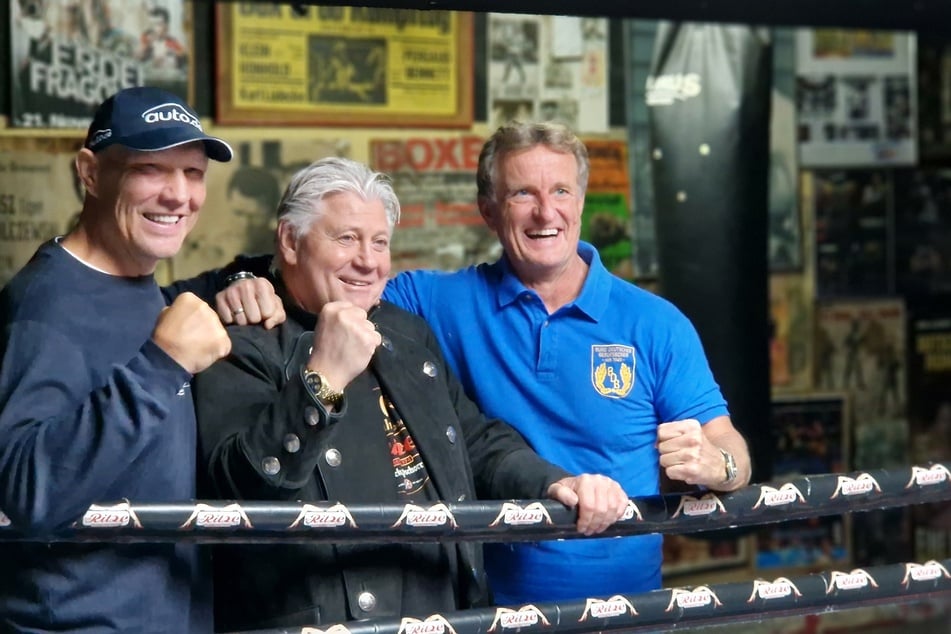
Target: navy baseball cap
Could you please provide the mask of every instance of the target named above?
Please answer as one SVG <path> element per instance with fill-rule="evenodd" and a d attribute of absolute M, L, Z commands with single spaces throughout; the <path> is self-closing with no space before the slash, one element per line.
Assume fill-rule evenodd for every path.
<path fill-rule="evenodd" d="M 143 86 L 124 89 L 109 97 L 98 107 L 88 131 L 84 146 L 94 152 L 98 152 L 112 145 L 117 144 L 139 151 L 159 151 L 200 140 L 204 142 L 207 156 L 215 161 L 228 162 L 233 158 L 233 149 L 224 140 L 205 134 L 198 116 L 179 96 L 161 89 Z"/>

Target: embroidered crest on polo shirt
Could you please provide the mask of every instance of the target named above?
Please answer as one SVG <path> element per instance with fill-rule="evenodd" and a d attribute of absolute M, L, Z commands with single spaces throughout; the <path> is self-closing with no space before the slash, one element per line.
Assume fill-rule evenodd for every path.
<path fill-rule="evenodd" d="M 629 394 L 634 384 L 635 378 L 635 349 L 630 346 L 616 344 L 592 345 L 591 377 L 593 385 L 600 395 L 610 398 L 623 398 Z"/>
<path fill-rule="evenodd" d="M 199 130 L 203 130 L 199 120 L 179 105 L 171 102 L 168 102 L 151 108 L 142 113 L 142 117 L 145 122 L 150 124 L 159 123 L 165 123 L 171 121 L 177 121 L 191 125 Z"/>

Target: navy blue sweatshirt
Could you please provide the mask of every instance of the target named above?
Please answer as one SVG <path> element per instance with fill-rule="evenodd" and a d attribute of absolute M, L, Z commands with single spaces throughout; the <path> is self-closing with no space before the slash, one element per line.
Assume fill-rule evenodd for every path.
<path fill-rule="evenodd" d="M 0 507 L 18 532 L 42 538 L 75 523 L 91 504 L 132 500 L 138 503 L 182 502 L 195 498 L 196 429 L 189 374 L 149 339 L 166 298 L 152 276 L 126 278 L 108 275 L 87 267 L 53 241 L 46 243 L 0 293 Z M 0 544 L 0 632 L 212 632 L 209 587 L 206 568 L 196 546 L 184 544 L 136 544 L 6 543 Z"/>

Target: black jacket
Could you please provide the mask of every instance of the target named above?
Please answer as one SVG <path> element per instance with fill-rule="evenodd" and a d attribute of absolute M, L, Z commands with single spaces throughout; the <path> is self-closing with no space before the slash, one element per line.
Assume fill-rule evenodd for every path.
<path fill-rule="evenodd" d="M 376 503 L 397 501 L 392 464 L 379 414 L 367 408 L 379 408 L 367 384 L 370 372 L 397 408 L 420 451 L 439 499 L 448 502 L 478 499 L 544 498 L 549 484 L 569 474 L 537 456 L 514 429 L 499 420 L 485 418 L 467 396 L 445 362 L 430 329 L 421 319 L 385 302 L 372 315 L 384 339 L 369 368 L 346 388 L 343 410 L 331 416 L 310 394 L 300 378 L 300 367 L 308 357 L 316 317 L 290 307 L 285 324 L 270 331 L 255 326 L 231 327 L 232 353 L 195 378 L 202 461 L 209 481 L 205 494 L 225 499 L 339 501 L 346 503 Z M 223 630 L 318 624 L 365 618 L 474 607 L 490 602 L 479 543 L 459 542 L 434 545 L 247 544 L 215 547 L 216 628 Z M 262 466 L 266 458 L 278 458 L 280 471 L 267 476 Z M 373 594 L 373 609 L 361 609 L 359 596 Z M 431 566 L 435 550 L 444 566 L 440 575 Z M 289 433 L 299 441 L 299 450 L 287 451 Z M 328 450 L 334 449 L 339 460 L 328 460 Z"/>

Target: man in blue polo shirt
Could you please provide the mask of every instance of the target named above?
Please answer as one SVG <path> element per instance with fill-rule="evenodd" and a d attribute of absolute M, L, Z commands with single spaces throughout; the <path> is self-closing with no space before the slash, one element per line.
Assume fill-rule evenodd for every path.
<path fill-rule="evenodd" d="M 567 127 L 551 123 L 512 123 L 500 128 L 484 145 L 478 167 L 478 204 L 486 224 L 498 235 L 504 254 L 498 261 L 453 272 L 415 271 L 402 273 L 389 282 L 383 298 L 425 318 L 435 332 L 444 352 L 469 394 L 487 415 L 504 418 L 519 430 L 539 454 L 571 472 L 600 472 L 620 482 L 630 497 L 658 494 L 662 471 L 667 478 L 717 490 L 733 490 L 749 483 L 750 461 L 746 443 L 733 424 L 694 327 L 674 305 L 607 272 L 593 246 L 580 242 L 581 217 L 589 168 L 586 148 Z M 486 565 L 497 603 L 502 605 L 648 591 L 660 587 L 661 535 L 617 538 L 486 545 Z"/>

